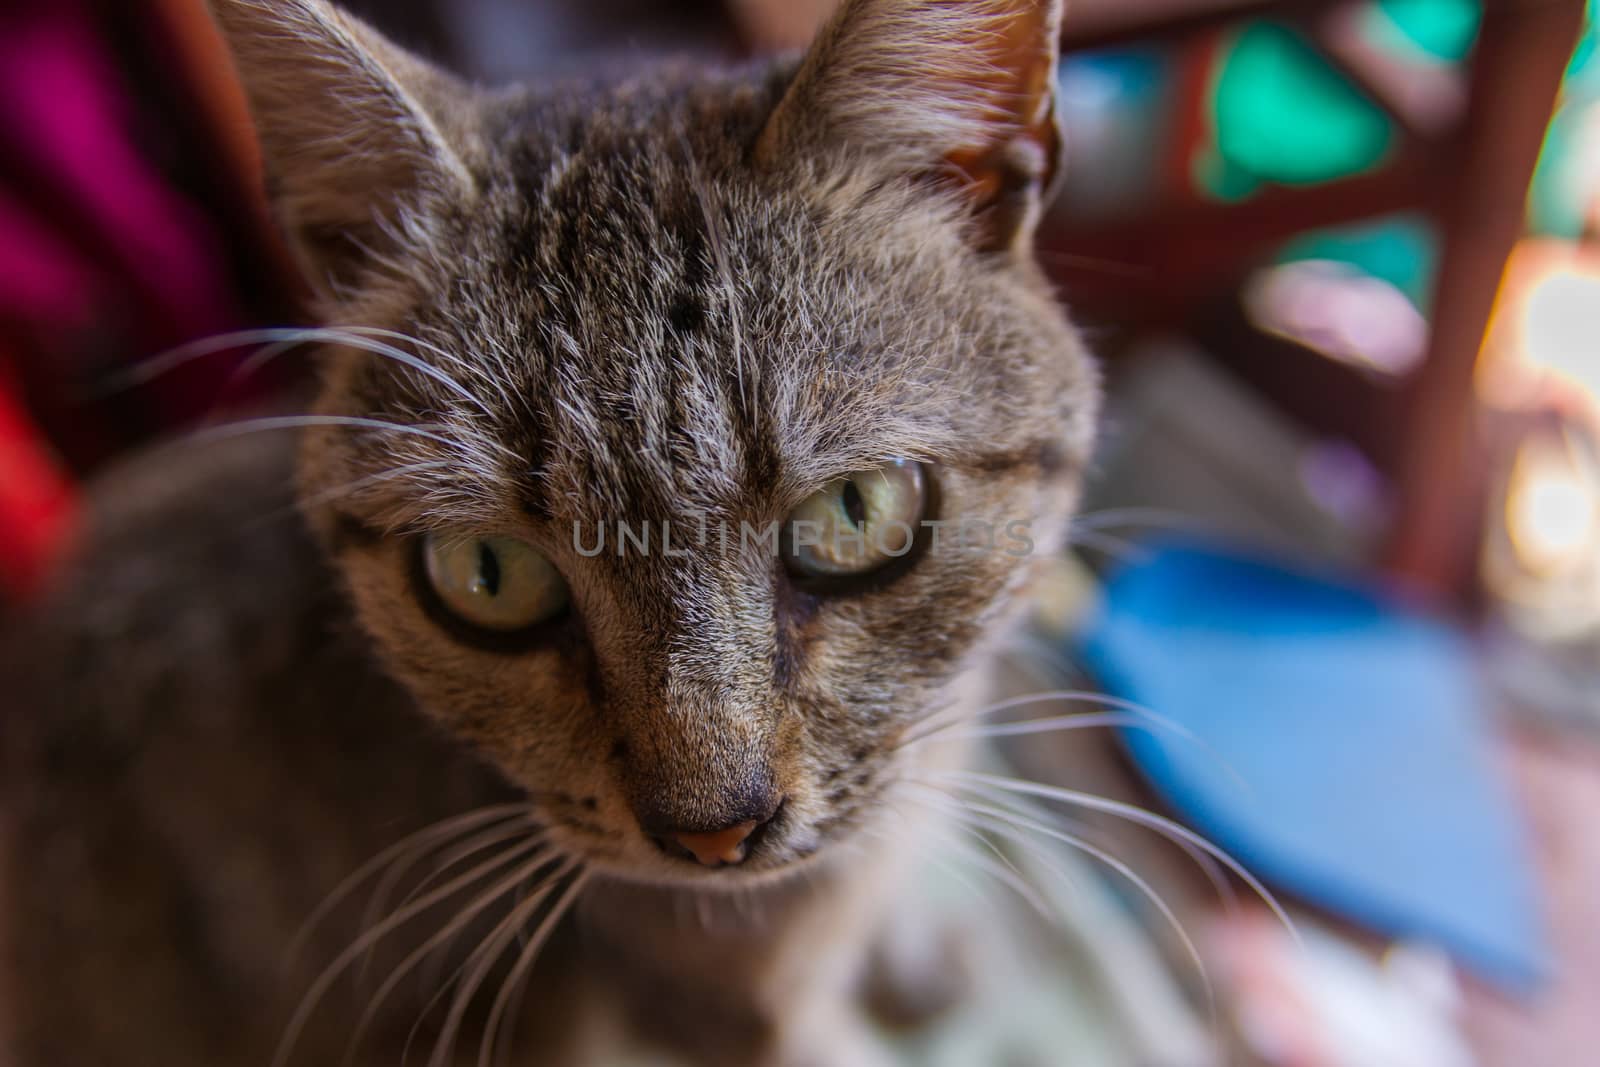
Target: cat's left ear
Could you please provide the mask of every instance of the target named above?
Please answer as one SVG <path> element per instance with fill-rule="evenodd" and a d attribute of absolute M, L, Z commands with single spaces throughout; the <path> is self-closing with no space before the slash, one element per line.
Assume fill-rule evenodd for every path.
<path fill-rule="evenodd" d="M 474 184 L 464 160 L 469 141 L 467 91 L 447 75 L 389 43 L 369 27 L 322 0 L 208 0 L 212 15 L 231 49 L 255 120 L 261 146 L 269 199 L 299 263 L 323 302 L 335 304 L 392 264 L 405 261 L 418 250 L 406 246 L 426 237 L 427 226 L 448 205 L 460 206 L 474 195 Z"/>
<path fill-rule="evenodd" d="M 1016 251 L 1026 247 L 1060 164 L 1062 140 L 1056 119 L 1054 87 L 1064 0 L 848 0 L 818 36 L 757 144 L 758 160 L 770 164 L 840 153 L 957 190 L 971 208 L 976 242 L 985 251 Z"/>

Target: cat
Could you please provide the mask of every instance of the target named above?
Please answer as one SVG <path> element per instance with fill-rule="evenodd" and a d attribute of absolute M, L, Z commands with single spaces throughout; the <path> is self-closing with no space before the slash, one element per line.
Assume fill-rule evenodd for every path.
<path fill-rule="evenodd" d="M 255 115 L 275 217 L 314 294 L 320 378 L 309 415 L 266 419 L 127 460 L 99 478 L 73 552 L 44 599 L 6 634 L 0 1004 L 10 1061 L 21 1067 L 126 1063 L 171 1066 L 422 1062 L 616 1063 L 632 1049 L 702 1064 L 850 1067 L 876 1062 L 859 1007 L 872 982 L 934 1008 L 945 968 L 892 965 L 939 939 L 920 919 L 908 860 L 941 818 L 908 785 L 962 751 L 914 742 L 979 707 L 1034 570 L 1062 547 L 1095 434 L 1098 372 L 1029 250 L 1063 152 L 1053 101 L 1061 0 L 847 0 L 803 56 L 728 70 L 670 66 L 607 83 L 484 91 L 424 63 L 322 0 L 211 0 Z M 960 523 L 1014 532 L 1012 541 L 953 536 Z"/>

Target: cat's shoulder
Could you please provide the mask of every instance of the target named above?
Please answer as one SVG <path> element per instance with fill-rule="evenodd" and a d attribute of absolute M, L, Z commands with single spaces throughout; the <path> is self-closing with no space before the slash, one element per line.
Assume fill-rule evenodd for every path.
<path fill-rule="evenodd" d="M 291 434 L 270 432 L 201 435 L 191 440 L 154 446 L 108 466 L 88 485 L 81 514 L 57 571 L 48 582 L 38 611 L 48 616 L 68 615 L 82 625 L 125 634 L 134 620 L 162 621 L 164 630 L 187 618 L 223 613 L 248 615 L 283 605 L 270 603 L 302 592 L 311 571 L 322 567 L 295 507 L 293 494 L 294 444 Z"/>
<path fill-rule="evenodd" d="M 0 683 L 16 702 L 16 720 L 29 720 L 32 728 L 105 737 L 142 731 L 153 717 L 182 716 L 207 704 L 235 702 L 289 665 L 314 663 L 351 630 L 340 618 L 334 582 L 293 503 L 294 444 L 291 434 L 268 432 L 157 446 L 111 465 L 90 483 L 70 542 L 38 598 L 9 621 L 0 648 Z"/>

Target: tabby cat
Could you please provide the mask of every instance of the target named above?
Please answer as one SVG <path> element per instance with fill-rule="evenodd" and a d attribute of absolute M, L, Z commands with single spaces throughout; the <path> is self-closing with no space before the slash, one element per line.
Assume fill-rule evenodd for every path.
<path fill-rule="evenodd" d="M 252 103 L 276 218 L 316 294 L 319 388 L 310 408 L 157 450 L 103 474 L 73 553 L 48 596 L 5 637 L 1 1012 L 16 1067 L 430 1063 L 612 1064 L 637 1053 L 699 1064 L 848 1067 L 877 1061 L 861 1005 L 870 986 L 933 1010 L 949 968 L 895 966 L 942 942 L 922 918 L 908 862 L 940 820 L 911 787 L 961 748 L 917 743 L 976 707 L 1033 571 L 1063 543 L 1096 419 L 1097 375 L 1028 249 L 1062 151 L 1052 103 L 1061 0 L 848 0 L 803 58 L 735 69 L 665 68 L 610 83 L 483 91 L 419 61 L 321 0 L 211 0 Z"/>

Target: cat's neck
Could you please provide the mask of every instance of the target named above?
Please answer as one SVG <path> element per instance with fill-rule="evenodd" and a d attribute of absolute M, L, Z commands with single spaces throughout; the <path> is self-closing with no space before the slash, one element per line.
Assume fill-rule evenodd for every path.
<path fill-rule="evenodd" d="M 859 981 L 872 931 L 902 885 L 906 857 L 893 847 L 852 848 L 847 845 L 830 850 L 828 857 L 794 875 L 745 890 L 705 891 L 597 879 L 585 894 L 576 916 L 587 974 L 638 1031 L 679 1047 L 697 1048 L 706 1062 L 755 1062 L 762 1051 L 786 1042 L 786 1032 L 808 1016 L 807 1002 L 835 1002 Z"/>

